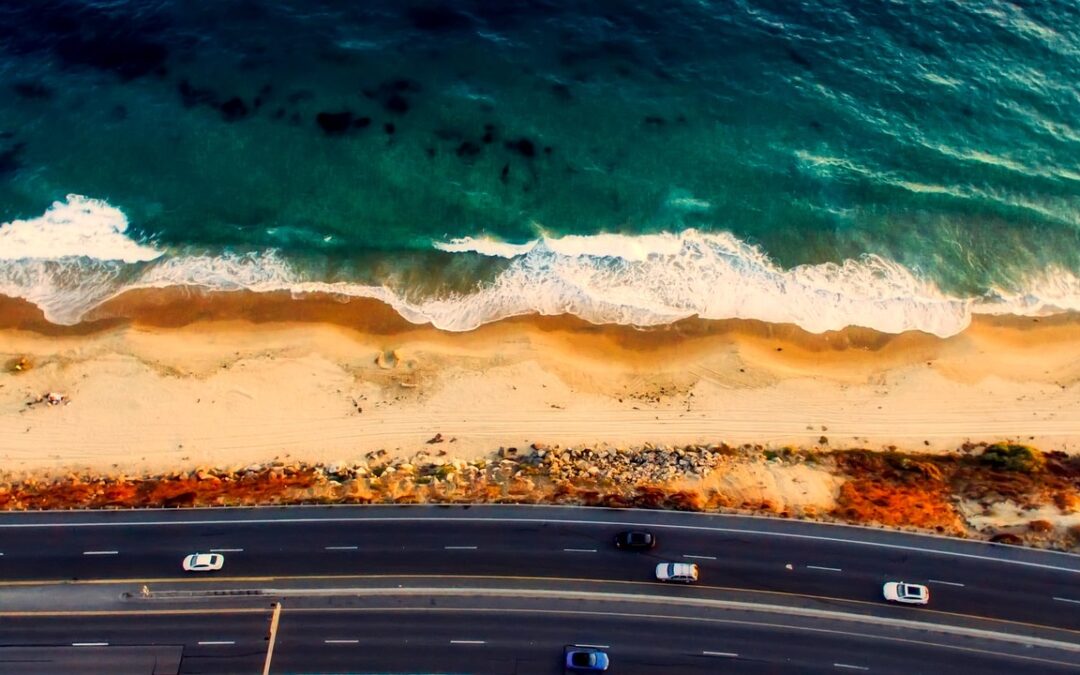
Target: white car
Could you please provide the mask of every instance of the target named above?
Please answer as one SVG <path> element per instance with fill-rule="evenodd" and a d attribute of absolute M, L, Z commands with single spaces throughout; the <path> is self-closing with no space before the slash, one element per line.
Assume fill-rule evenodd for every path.
<path fill-rule="evenodd" d="M 697 581 L 699 577 L 699 572 L 697 564 L 679 563 L 670 562 L 668 563 L 661 563 L 656 566 L 655 573 L 657 580 L 664 581 L 691 583 Z"/>
<path fill-rule="evenodd" d="M 222 569 L 224 562 L 224 555 L 215 553 L 195 553 L 184 558 L 182 567 L 185 571 L 192 572 L 205 572 L 216 571 Z"/>
<path fill-rule="evenodd" d="M 928 604 L 930 595 L 929 589 L 923 585 L 900 582 L 886 582 L 883 587 L 883 595 L 886 600 L 900 603 L 924 605 Z"/>

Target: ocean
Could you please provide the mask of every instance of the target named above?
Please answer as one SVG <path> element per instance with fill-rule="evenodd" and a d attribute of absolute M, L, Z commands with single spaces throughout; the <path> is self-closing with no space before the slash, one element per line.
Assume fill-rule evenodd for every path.
<path fill-rule="evenodd" d="M 978 313 L 1034 315 L 1080 310 L 1080 5 L 1072 0 L 916 0 L 871 2 L 775 0 L 457 1 L 233 0 L 0 0 L 0 294 L 32 302 L 54 324 L 76 324 L 103 303 L 134 289 L 194 288 L 210 293 L 289 291 L 299 304 L 310 293 L 379 299 L 411 322 L 462 332 L 511 316 L 572 314 L 593 323 L 659 327 L 689 317 L 792 323 L 816 333 L 853 326 L 954 336 Z"/>

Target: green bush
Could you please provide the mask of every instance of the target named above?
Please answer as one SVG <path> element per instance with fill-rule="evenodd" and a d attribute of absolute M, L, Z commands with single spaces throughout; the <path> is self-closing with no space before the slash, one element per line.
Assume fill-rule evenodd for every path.
<path fill-rule="evenodd" d="M 1043 468 L 1045 460 L 1041 452 L 1033 447 L 1018 444 L 1002 443 L 996 443 L 987 447 L 977 459 L 980 463 L 999 470 L 1027 473 L 1032 473 Z"/>

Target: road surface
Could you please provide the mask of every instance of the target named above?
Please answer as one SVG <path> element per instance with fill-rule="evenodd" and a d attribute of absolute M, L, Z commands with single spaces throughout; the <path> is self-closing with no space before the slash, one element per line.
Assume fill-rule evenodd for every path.
<path fill-rule="evenodd" d="M 729 672 L 867 672 L 930 672 L 946 665 L 970 672 L 1057 672 L 1080 666 L 1080 654 L 1053 648 L 1051 643 L 1080 644 L 1080 557 L 869 529 L 743 517 L 598 509 L 478 507 L 321 507 L 0 515 L 0 597 L 7 611 L 0 625 L 0 672 L 62 672 L 4 669 L 32 648 L 92 666 L 107 658 L 139 660 L 132 648 L 179 649 L 180 664 L 168 671 L 171 651 L 154 656 L 163 672 L 262 672 L 269 602 L 280 598 L 284 605 L 272 672 L 556 672 L 563 645 L 583 641 L 609 645 L 616 672 L 716 672 L 718 658 Z M 896 607 L 880 602 L 881 583 L 890 578 L 928 584 L 933 595 L 930 608 Z M 657 561 L 699 563 L 702 583 L 691 587 L 660 585 L 651 578 Z M 613 534 L 633 526 L 651 529 L 661 542 L 654 551 L 633 553 L 614 549 Z M 213 575 L 184 574 L 179 561 L 194 551 L 222 551 L 226 568 Z M 266 597 L 166 598 L 169 592 L 195 592 L 262 589 Z M 120 588 L 134 594 L 145 585 L 161 596 L 119 604 Z M 462 587 L 490 593 L 469 599 L 453 593 Z M 107 600 L 75 600 L 97 587 Z M 132 613 L 170 611 L 182 606 L 193 613 L 170 615 Z M 950 626 L 961 632 L 926 631 L 920 625 Z M 114 614 L 85 616 L 94 603 Z M 1048 642 L 1031 649 L 1017 635 Z M 86 661 L 87 649 L 106 655 Z M 1005 643 L 989 634 L 1014 637 Z M 64 613 L 43 616 L 52 607 Z"/>

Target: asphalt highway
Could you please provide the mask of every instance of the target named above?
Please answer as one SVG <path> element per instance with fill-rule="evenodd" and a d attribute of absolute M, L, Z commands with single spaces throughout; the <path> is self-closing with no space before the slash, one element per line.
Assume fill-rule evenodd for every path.
<path fill-rule="evenodd" d="M 180 569 L 181 558 L 192 552 L 220 551 L 227 557 L 221 577 L 278 577 L 336 575 L 474 575 L 636 581 L 651 581 L 656 562 L 674 561 L 699 563 L 702 578 L 699 586 L 762 590 L 877 603 L 884 580 L 902 580 L 929 585 L 934 610 L 1080 630 L 1080 557 L 1046 553 L 1019 561 L 999 554 L 1004 547 L 978 544 L 958 556 L 938 539 L 888 532 L 886 547 L 854 542 L 848 529 L 793 522 L 819 538 L 779 536 L 773 521 L 759 519 L 760 531 L 717 531 L 707 525 L 725 520 L 690 518 L 696 529 L 657 525 L 647 512 L 563 509 L 578 522 L 559 522 L 557 510 L 535 510 L 530 520 L 469 519 L 474 510 L 421 508 L 399 513 L 407 520 L 367 519 L 360 510 L 274 510 L 259 522 L 244 522 L 246 516 L 223 522 L 208 522 L 199 511 L 182 514 L 203 522 L 150 520 L 153 514 L 136 513 L 130 524 L 72 526 L 62 513 L 49 525 L 36 526 L 9 516 L 0 518 L 0 574 L 4 580 L 164 579 L 194 577 Z M 642 554 L 618 550 L 611 544 L 616 531 L 635 526 L 650 527 L 660 540 L 657 548 Z"/>
<path fill-rule="evenodd" d="M 613 659 L 612 673 L 834 673 L 841 671 L 888 673 L 957 671 L 1007 675 L 1073 673 L 1078 663 L 1011 653 L 981 641 L 967 639 L 960 648 L 943 647 L 920 640 L 916 633 L 884 636 L 785 624 L 743 612 L 717 617 L 670 618 L 632 611 L 612 612 L 586 604 L 548 603 L 545 609 L 455 608 L 420 602 L 388 608 L 307 608 L 282 611 L 271 673 L 474 673 L 500 675 L 562 673 L 562 652 L 569 645 L 590 645 L 605 649 Z M 259 673 L 264 665 L 269 611 L 205 611 L 184 614 L 113 616 L 7 617 L 0 626 L 0 674 L 91 673 L 171 675 L 181 673 Z M 154 661 L 123 669 L 135 654 Z"/>
<path fill-rule="evenodd" d="M 174 589 L 384 585 L 427 588 L 435 579 L 451 586 L 489 585 L 649 596 L 651 602 L 686 601 L 675 616 L 659 616 L 654 607 L 635 612 L 608 607 L 571 615 L 565 598 L 519 607 L 435 607 L 443 599 L 403 597 L 392 607 L 332 607 L 334 600 L 297 607 L 290 601 L 283 613 L 273 672 L 560 672 L 557 652 L 574 641 L 609 645 L 621 672 L 718 672 L 717 658 L 726 672 L 830 672 L 871 668 L 873 672 L 940 672 L 946 665 L 972 672 L 1064 672 L 1079 665 L 1076 653 L 1024 661 L 1016 650 L 969 637 L 948 638 L 963 650 L 928 644 L 920 634 L 873 634 L 840 621 L 819 621 L 820 631 L 772 618 L 713 617 L 714 625 L 699 624 L 713 611 L 688 604 L 722 599 L 870 615 L 886 622 L 945 624 L 1080 644 L 1080 556 L 875 530 L 756 518 L 616 510 L 531 507 L 306 507 L 294 508 L 0 515 L 0 614 L 16 588 L 43 588 L 39 610 L 62 598 L 71 581 Z M 26 647 L 55 648 L 58 659 L 80 648 L 136 659 L 112 648 L 145 645 L 182 647 L 181 672 L 260 672 L 268 621 L 264 609 L 243 614 L 131 615 L 6 615 L 0 623 L 0 672 L 68 672 L 64 670 L 4 670 L 4 663 L 19 663 Z M 893 606 L 881 601 L 881 583 L 898 579 L 927 584 L 933 593 L 929 608 Z M 652 570 L 659 561 L 695 562 L 701 567 L 701 582 L 689 588 L 655 583 Z M 611 543 L 618 530 L 648 528 L 660 541 L 652 552 L 624 552 Z M 180 560 L 195 551 L 224 553 L 225 569 L 211 575 L 183 573 Z M 579 609 L 595 600 L 575 600 Z"/>

